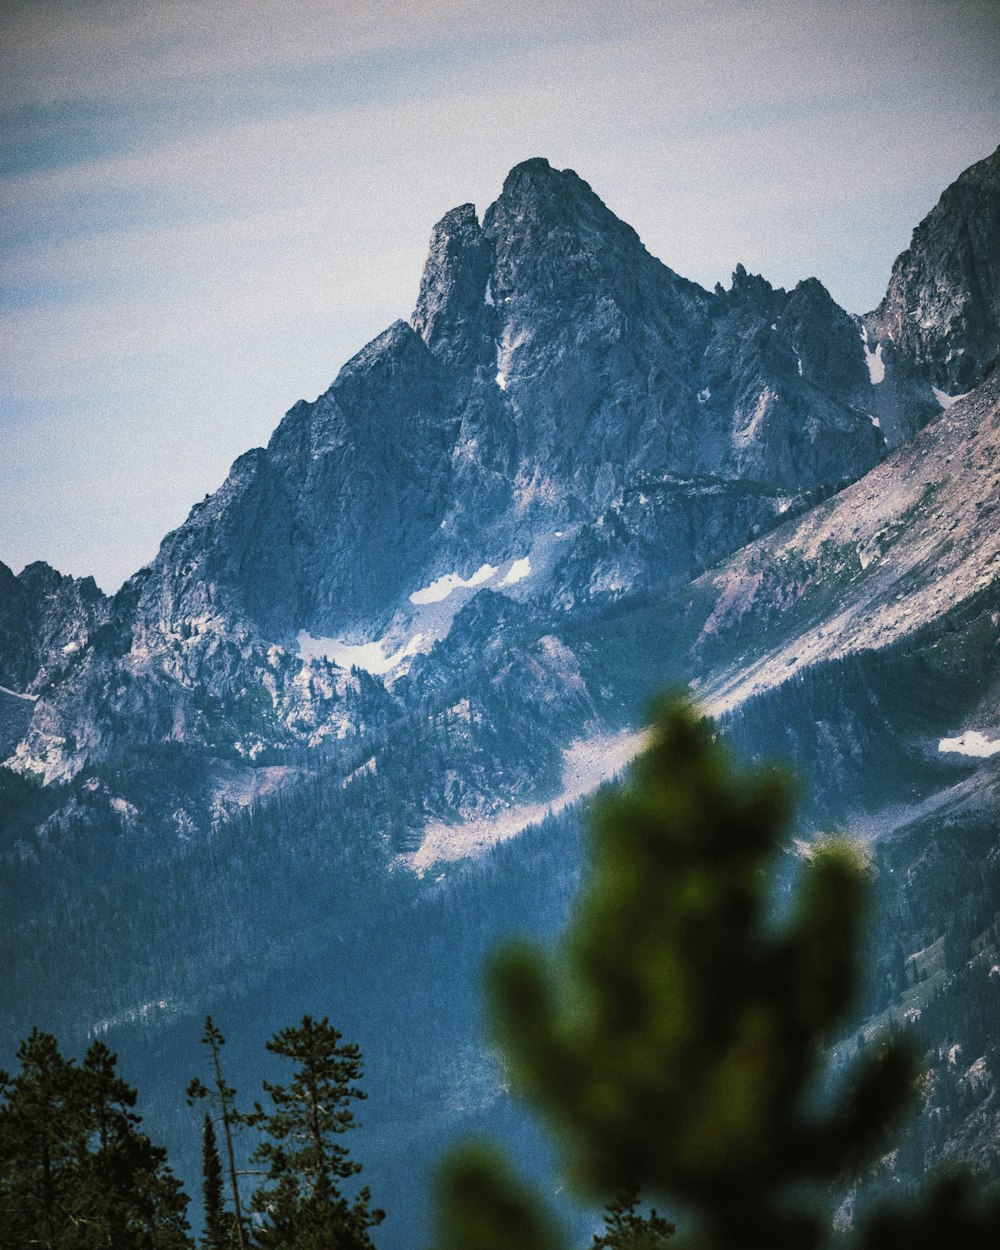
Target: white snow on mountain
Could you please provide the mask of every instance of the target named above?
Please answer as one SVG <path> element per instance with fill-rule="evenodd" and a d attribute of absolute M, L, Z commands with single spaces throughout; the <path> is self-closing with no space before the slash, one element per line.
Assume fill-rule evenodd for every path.
<path fill-rule="evenodd" d="M 992 741 L 977 731 L 968 731 L 956 737 L 941 739 L 938 744 L 938 750 L 942 753 L 953 753 L 976 758 L 989 758 L 1000 753 L 1000 741 Z"/>
<path fill-rule="evenodd" d="M 521 581 L 528 577 L 532 571 L 531 563 L 529 557 L 524 557 L 513 562 L 502 580 L 499 584 L 503 586 L 511 585 Z"/>
<path fill-rule="evenodd" d="M 865 355 L 871 383 L 876 386 L 884 381 L 885 373 L 885 364 L 882 358 L 882 346 L 880 342 L 873 352 L 868 345 L 866 330 L 863 335 Z"/>
<path fill-rule="evenodd" d="M 329 659 L 342 668 L 358 667 L 374 675 L 384 675 L 397 666 L 405 659 L 417 653 L 423 641 L 423 634 L 417 633 L 393 653 L 386 654 L 382 640 L 353 645 L 334 638 L 315 638 L 301 630 L 297 636 L 300 657 L 307 660 L 321 658 Z"/>
<path fill-rule="evenodd" d="M 461 588 L 476 587 L 490 580 L 498 571 L 498 567 L 485 563 L 467 579 L 456 572 L 446 574 L 436 579 L 428 586 L 415 591 L 409 597 L 409 601 L 416 606 L 444 601 L 453 591 Z"/>
<path fill-rule="evenodd" d="M 935 397 L 942 409 L 947 409 L 960 400 L 966 397 L 965 394 L 951 396 L 936 387 L 931 387 Z"/>

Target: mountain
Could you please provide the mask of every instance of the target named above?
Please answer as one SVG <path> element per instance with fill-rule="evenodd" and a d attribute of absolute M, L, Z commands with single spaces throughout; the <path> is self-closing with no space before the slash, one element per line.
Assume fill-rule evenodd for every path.
<path fill-rule="evenodd" d="M 327 392 L 288 411 L 265 448 L 252 449 L 113 598 L 40 565 L 0 573 L 0 701 L 3 897 L 9 970 L 3 1018 L 8 1047 L 36 1021 L 78 1040 L 97 1031 L 147 1065 L 167 1134 L 194 1168 L 183 1112 L 166 1109 L 191 1072 L 198 1020 L 207 1010 L 247 1033 L 320 1009 L 362 1042 L 373 1084 L 369 1146 L 376 1201 L 391 1208 L 384 1245 L 410 1245 L 427 1186 L 417 1171 L 460 1128 L 498 1126 L 536 1158 L 476 1034 L 476 967 L 505 930 L 555 931 L 581 872 L 578 799 L 622 769 L 641 744 L 641 709 L 667 682 L 686 682 L 743 753 L 794 759 L 807 792 L 797 839 L 839 822 L 863 833 L 879 876 L 868 1020 L 924 1018 L 935 1079 L 907 1176 L 963 1141 L 989 1172 L 994 1058 L 983 1014 L 1000 961 L 997 800 L 1000 760 L 1000 538 L 995 516 L 1000 408 L 997 356 L 998 150 L 946 190 L 894 267 L 885 301 L 863 318 L 844 312 L 815 277 L 785 292 L 737 264 L 729 287 L 706 291 L 666 268 L 576 174 L 535 158 L 515 167 L 481 220 L 471 204 L 452 209 L 435 227 L 412 318 L 392 324 L 344 366 Z M 947 1059 L 956 1044 L 967 1049 L 965 1069 Z"/>
<path fill-rule="evenodd" d="M 122 747 L 100 718 L 122 676 L 141 678 L 117 706 L 130 743 L 181 740 L 219 747 L 216 720 L 233 719 L 230 749 L 254 759 L 266 746 L 291 746 L 346 732 L 343 683 L 317 661 L 303 679 L 300 636 L 404 646 L 418 631 L 428 645 L 441 631 L 413 629 L 412 600 L 443 575 L 463 575 L 527 558 L 533 569 L 589 546 L 604 511 L 621 507 L 641 479 L 660 501 L 648 538 L 655 548 L 687 513 L 690 538 L 661 572 L 689 575 L 775 521 L 794 495 L 856 477 L 884 454 L 884 441 L 869 415 L 871 385 L 857 328 L 814 279 L 786 294 L 737 268 L 731 290 L 709 294 L 665 268 L 575 174 L 534 159 L 514 168 L 480 226 L 470 205 L 451 211 L 435 228 L 413 322 L 397 322 L 349 362 L 323 397 L 291 408 L 267 446 L 240 457 L 220 491 L 194 508 L 184 525 L 166 538 L 154 563 L 127 583 L 111 607 L 108 633 L 65 682 L 49 684 L 13 766 L 53 779 L 69 777 Z M 242 694 L 249 684 L 267 693 L 250 709 Z M 234 720 L 226 709 L 235 699 L 243 706 Z"/>
<path fill-rule="evenodd" d="M 6 754 L 18 743 L 28 727 L 40 690 L 59 681 L 75 654 L 88 646 L 91 638 L 107 619 L 108 601 L 91 578 L 76 579 L 62 575 L 41 561 L 28 565 L 18 577 L 0 562 L 0 750 Z"/>
<path fill-rule="evenodd" d="M 893 443 L 912 432 L 935 407 L 977 386 L 1000 349 L 1000 154 L 996 152 L 969 168 L 943 193 L 939 202 L 914 231 L 910 247 L 896 259 L 885 297 L 878 308 L 864 318 L 865 338 L 873 380 L 878 377 L 876 412 Z"/>

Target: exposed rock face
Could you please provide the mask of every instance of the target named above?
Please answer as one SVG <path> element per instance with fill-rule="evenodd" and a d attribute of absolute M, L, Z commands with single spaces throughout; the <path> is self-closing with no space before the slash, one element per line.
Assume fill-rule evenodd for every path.
<path fill-rule="evenodd" d="M 398 321 L 349 361 L 325 395 L 290 409 L 266 447 L 241 456 L 223 486 L 163 541 L 158 557 L 96 613 L 109 622 L 96 647 L 86 645 L 93 629 L 76 628 L 86 594 L 74 590 L 59 627 L 8 626 L 11 681 L 40 681 L 44 687 L 16 766 L 64 777 L 132 742 L 182 741 L 248 754 L 346 732 L 352 687 L 336 664 L 299 655 L 298 635 L 362 642 L 395 630 L 393 647 L 407 641 L 411 594 L 441 576 L 533 554 L 534 582 L 511 592 L 562 611 L 682 583 L 820 494 L 867 472 L 908 427 L 939 409 L 917 376 L 930 348 L 891 343 L 841 310 L 815 278 L 786 293 L 738 266 L 730 289 L 707 292 L 662 265 L 576 174 L 535 158 L 515 167 L 480 224 L 472 204 L 453 209 L 435 227 L 412 322 Z M 937 239 L 956 215 L 965 223 L 992 183 L 974 168 L 941 203 L 921 238 Z M 968 358 L 995 326 L 995 305 L 971 295 L 962 305 Z M 972 287 L 984 242 L 977 233 L 970 260 L 953 263 L 946 247 L 939 285 Z M 23 639 L 25 627 L 46 654 L 76 645 L 80 654 L 60 685 Z M 884 306 L 887 327 L 914 285 L 897 278 Z M 920 250 L 920 290 L 935 288 L 934 248 Z M 924 320 L 944 317 L 944 303 L 924 300 Z"/>
<path fill-rule="evenodd" d="M 1000 147 L 992 155 L 970 167 L 942 195 L 937 205 L 915 229 L 910 246 L 895 261 L 885 299 L 866 320 L 869 332 L 878 342 L 888 338 L 898 356 L 909 363 L 918 376 L 949 395 L 967 392 L 982 380 L 986 368 L 1000 352 Z"/>
<path fill-rule="evenodd" d="M 638 467 L 669 468 L 688 456 L 689 432 L 698 415 L 692 379 L 706 324 L 707 294 L 679 277 L 647 253 L 634 231 L 616 218 L 573 171 L 556 171 L 540 159 L 512 169 L 500 197 L 484 216 L 484 229 L 493 246 L 492 296 L 497 312 L 495 332 L 495 382 L 512 414 L 516 432 L 516 503 L 522 507 L 559 501 L 588 515 L 611 502 L 625 476 Z"/>
<path fill-rule="evenodd" d="M 870 385 L 855 324 L 814 278 L 801 283 L 789 294 L 739 266 L 729 292 L 717 289 L 712 335 L 701 361 L 698 397 L 703 409 L 702 431 L 716 446 L 717 464 L 709 471 L 772 484 L 787 491 L 837 483 L 859 475 L 879 460 L 886 444 L 870 415 Z"/>
<path fill-rule="evenodd" d="M 410 323 L 428 347 L 447 364 L 471 371 L 489 355 L 483 349 L 492 329 L 492 294 L 488 292 L 491 266 L 491 248 L 480 226 L 474 204 L 466 204 L 449 211 L 434 228 L 422 277 L 419 299 Z"/>
<path fill-rule="evenodd" d="M 18 577 L 0 562 L 0 683 L 20 693 L 34 695 L 67 667 L 75 655 L 85 648 L 91 636 L 108 617 L 108 601 L 91 578 L 78 579 L 60 574 L 42 561 L 28 565 Z"/>
<path fill-rule="evenodd" d="M 221 490 L 194 509 L 185 524 L 165 539 L 140 596 L 140 610 L 156 622 L 214 611 L 249 622 L 271 641 L 286 640 L 301 628 L 319 634 L 379 615 L 401 592 L 414 567 L 423 564 L 448 502 L 450 454 L 458 426 L 454 401 L 439 364 L 410 327 L 399 320 L 345 365 L 331 388 L 314 403 L 299 402 L 284 418 L 267 446 L 241 456 Z"/>
<path fill-rule="evenodd" d="M 1000 147 L 992 155 L 970 167 L 942 195 L 937 205 L 915 229 L 910 246 L 895 262 L 885 298 L 876 310 L 863 319 L 866 347 L 873 370 L 875 412 L 892 447 L 908 437 L 953 398 L 974 388 L 986 375 L 1000 351 Z"/>
<path fill-rule="evenodd" d="M 711 694 L 721 712 L 818 666 L 853 655 L 893 647 L 990 592 L 1000 578 L 1000 528 L 997 524 L 997 467 L 1000 463 L 1000 377 L 995 372 L 974 392 L 937 417 L 882 464 L 838 494 L 744 548 L 695 582 L 695 594 L 705 615 L 693 652 L 693 664 L 716 673 Z M 751 668 L 732 664 L 731 659 L 752 649 L 756 660 Z M 992 674 L 980 673 L 984 695 Z M 996 651 L 997 618 L 990 627 Z"/>
<path fill-rule="evenodd" d="M 877 460 L 884 446 L 868 419 L 868 378 L 855 326 L 814 280 L 788 296 L 738 270 L 733 292 L 711 294 L 674 273 L 646 251 L 635 232 L 615 217 L 580 178 L 536 158 L 514 168 L 478 231 L 471 205 L 455 209 L 436 226 L 413 324 L 440 360 L 464 366 L 467 404 L 455 462 L 471 461 L 480 472 L 514 480 L 514 509 L 550 512 L 564 520 L 591 516 L 619 496 L 624 482 L 640 471 L 751 477 L 788 490 L 833 483 L 861 472 Z M 810 363 L 805 374 L 783 327 L 770 345 L 771 325 L 787 304 L 790 332 Z M 478 474 L 467 468 L 459 476 L 472 482 Z"/>

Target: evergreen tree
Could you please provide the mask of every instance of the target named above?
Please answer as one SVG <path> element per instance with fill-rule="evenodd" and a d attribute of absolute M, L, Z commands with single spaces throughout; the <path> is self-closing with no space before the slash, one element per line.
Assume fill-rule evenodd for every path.
<path fill-rule="evenodd" d="M 372 1245 L 367 1231 L 384 1218 L 384 1212 L 372 1208 L 369 1190 L 363 1187 L 351 1201 L 342 1191 L 341 1182 L 359 1174 L 362 1165 L 352 1160 L 339 1137 L 356 1125 L 351 1103 L 366 1096 L 356 1083 L 363 1074 L 359 1047 L 342 1041 L 342 1035 L 327 1021 L 305 1016 L 297 1027 L 282 1029 L 266 1044 L 269 1051 L 294 1063 L 294 1072 L 287 1086 L 263 1082 L 272 1106 L 266 1113 L 259 1104 L 250 1119 L 266 1135 L 252 1157 L 267 1167 L 267 1180 L 254 1195 L 252 1209 L 264 1217 L 262 1225 L 253 1232 L 258 1244 L 271 1250 L 361 1250 Z"/>
<path fill-rule="evenodd" d="M 621 1191 L 605 1208 L 605 1230 L 603 1234 L 593 1236 L 593 1250 L 663 1250 L 675 1232 L 675 1226 L 660 1216 L 654 1207 L 645 1217 L 639 1212 L 640 1192 L 638 1187 L 633 1186 Z"/>
<path fill-rule="evenodd" d="M 231 1220 L 231 1242 L 240 1250 L 247 1250 L 247 1237 L 239 1188 L 235 1154 L 234 1135 L 247 1120 L 236 1108 L 236 1091 L 225 1080 L 222 1064 L 221 1053 L 226 1039 L 213 1022 L 211 1016 L 206 1016 L 201 1043 L 210 1050 L 212 1069 L 212 1086 L 207 1086 L 197 1077 L 188 1085 L 187 1096 L 189 1104 L 206 1099 L 216 1107 L 223 1130 L 233 1208 Z"/>
<path fill-rule="evenodd" d="M 76 1152 L 85 1135 L 78 1100 L 74 1066 L 60 1053 L 54 1036 L 35 1029 L 20 1045 L 16 1054 L 22 1070 L 12 1080 L 6 1072 L 2 1074 L 3 1103 L 0 1107 L 0 1245 L 6 1250 L 34 1244 L 47 1248 L 59 1246 L 64 1224 L 64 1201 L 71 1184 Z"/>
<path fill-rule="evenodd" d="M 95 1040 L 86 1053 L 80 1073 L 79 1090 L 88 1137 L 87 1146 L 77 1161 L 75 1191 L 66 1204 L 76 1231 L 72 1242 L 81 1250 L 103 1247 L 107 1250 L 144 1250 L 149 1247 L 188 1246 L 185 1196 L 166 1165 L 166 1153 L 138 1129 L 142 1119 L 133 1111 L 138 1095 L 116 1072 L 117 1058 L 104 1043 Z"/>
<path fill-rule="evenodd" d="M 863 866 L 853 847 L 833 841 L 816 845 L 802 858 L 797 894 L 790 906 L 777 885 L 779 856 L 790 809 L 788 785 L 777 774 L 742 775 L 685 703 L 666 706 L 629 785 L 594 806 L 592 871 L 561 947 L 550 957 L 526 943 L 507 948 L 493 964 L 488 984 L 495 1029 L 513 1085 L 541 1111 L 561 1146 L 564 1174 L 583 1197 L 638 1185 L 685 1208 L 691 1220 L 682 1244 L 705 1250 L 812 1250 L 827 1238 L 833 1221 L 822 1200 L 834 1181 L 857 1168 L 880 1146 L 912 1087 L 914 1064 L 898 1040 L 865 1047 L 848 1080 L 831 1089 L 824 1078 L 823 1047 L 839 1034 L 852 1000 L 862 913 Z M 543 1203 L 480 1149 L 452 1161 L 441 1177 L 440 1250 L 518 1250 L 521 1229 L 534 1250 L 552 1250 L 566 1243 L 544 1220 Z M 960 1215 L 963 1195 L 947 1189 L 913 1215 L 886 1217 L 885 1244 L 929 1245 L 920 1221 L 939 1231 L 947 1219 L 963 1231 L 996 1229 L 997 1211 Z"/>
<path fill-rule="evenodd" d="M 116 1057 L 101 1041 L 92 1043 L 81 1067 L 61 1056 L 55 1038 L 35 1030 L 17 1052 L 23 1068 L 17 1078 L 5 1082 L 0 1118 L 0 1247 L 41 1246 L 51 1250 L 175 1250 L 190 1246 L 185 1215 L 187 1199 L 166 1164 L 166 1153 L 139 1130 L 140 1118 L 134 1111 L 136 1092 L 116 1073 Z"/>
<path fill-rule="evenodd" d="M 215 1133 L 211 1115 L 205 1112 L 203 1126 L 203 1178 L 202 1183 L 204 1222 L 202 1241 L 202 1250 L 229 1250 L 233 1243 L 231 1238 L 232 1222 L 225 1213 L 222 1166 L 218 1151 Z"/>

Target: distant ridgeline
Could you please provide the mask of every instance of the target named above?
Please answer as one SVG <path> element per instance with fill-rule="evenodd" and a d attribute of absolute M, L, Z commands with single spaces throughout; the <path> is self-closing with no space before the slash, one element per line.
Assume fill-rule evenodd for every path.
<path fill-rule="evenodd" d="M 377 1243 L 408 1248 L 423 1225 L 426 1165 L 460 1130 L 489 1128 L 542 1169 L 546 1149 L 511 1103 L 477 1028 L 476 968 L 483 953 L 509 928 L 546 935 L 561 923 L 581 872 L 577 803 L 641 749 L 641 714 L 653 692 L 682 683 L 747 756 L 788 758 L 803 780 L 798 842 L 836 825 L 868 844 L 876 882 L 865 1035 L 880 1022 L 913 1022 L 926 1043 L 925 1108 L 879 1182 L 898 1185 L 959 1154 L 996 1179 L 995 994 L 999 966 L 1000 572 L 997 476 L 1000 454 L 1000 149 L 949 186 L 895 264 L 884 301 L 862 318 L 841 310 L 814 277 L 785 292 L 737 266 L 729 289 L 704 290 L 667 269 L 576 175 L 535 158 L 515 167 L 482 219 L 464 204 L 435 226 L 415 310 L 348 361 L 326 394 L 290 409 L 265 448 L 252 449 L 114 597 L 36 563 L 17 575 L 0 565 L 0 912 L 6 961 L 1 1004 L 7 1059 L 36 1024 L 82 1058 L 91 1039 L 106 1041 L 149 1101 L 145 1119 L 192 1190 L 201 1165 L 177 1100 L 205 1014 L 226 1020 L 231 1037 L 259 1038 L 310 1011 L 329 1015 L 364 1051 L 370 1076 L 358 1142 L 375 1195 L 394 1195 Z M 233 1083 L 256 1072 L 256 1057 L 232 1047 Z"/>

